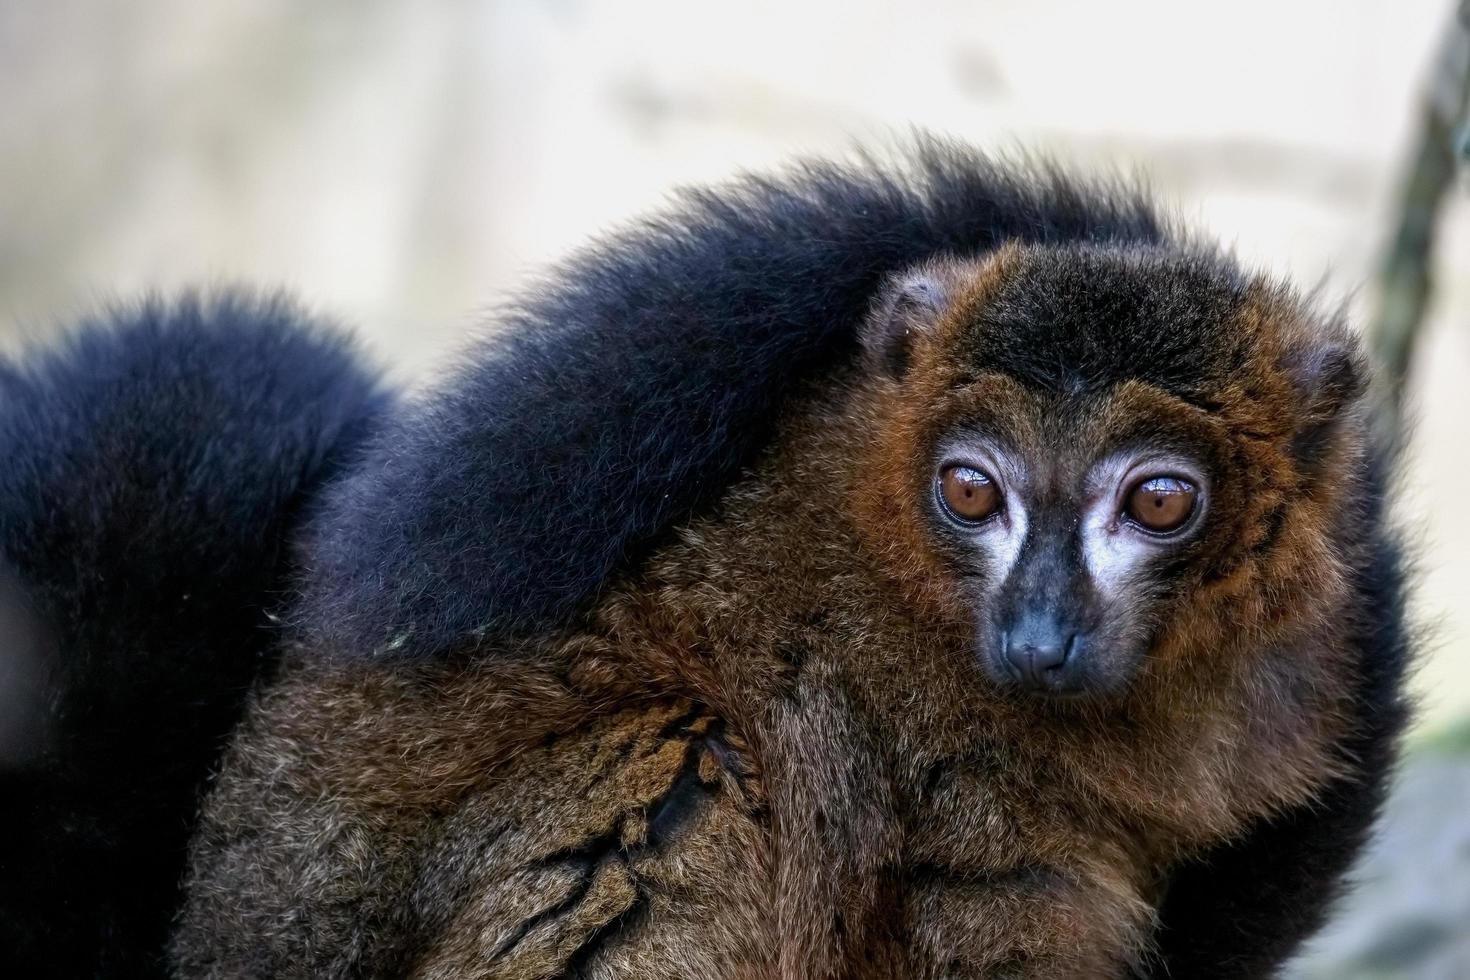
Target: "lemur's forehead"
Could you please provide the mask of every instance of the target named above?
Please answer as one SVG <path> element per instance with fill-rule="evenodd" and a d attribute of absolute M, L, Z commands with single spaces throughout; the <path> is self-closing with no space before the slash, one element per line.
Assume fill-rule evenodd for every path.
<path fill-rule="evenodd" d="M 1067 395 L 1108 390 L 1130 382 L 1146 384 L 1185 400 L 1208 399 L 1211 391 L 1243 372 L 1251 362 L 1255 335 L 1245 327 L 1243 314 L 1259 291 L 1229 260 L 1213 255 L 1153 250 L 1030 247 L 1008 249 L 974 269 L 975 288 L 957 295 L 952 353 L 971 371 L 1004 374 L 1027 388 Z"/>
<path fill-rule="evenodd" d="M 940 450 L 959 445 L 987 445 L 1035 477 L 1074 485 L 1102 460 L 1117 457 L 1190 457 L 1204 469 L 1213 471 L 1228 452 L 1229 429 L 1210 408 L 1194 405 L 1148 382 L 1130 379 L 1108 386 L 1073 392 L 1061 392 L 1022 383 L 1002 371 L 986 371 L 953 391 L 948 404 Z"/>

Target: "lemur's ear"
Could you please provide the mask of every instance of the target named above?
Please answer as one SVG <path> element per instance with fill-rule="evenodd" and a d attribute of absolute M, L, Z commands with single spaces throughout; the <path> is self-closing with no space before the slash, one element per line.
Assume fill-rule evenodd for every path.
<path fill-rule="evenodd" d="M 1298 463 L 1308 468 L 1315 467 L 1330 449 L 1335 436 L 1367 389 L 1368 371 L 1355 341 L 1348 337 L 1327 335 L 1305 338 L 1287 356 L 1283 365 L 1298 397 L 1297 426 L 1292 438 L 1291 450 Z"/>
<path fill-rule="evenodd" d="M 863 343 L 870 370 L 894 379 L 901 379 L 908 369 L 913 342 L 917 337 L 933 328 L 943 310 L 948 306 L 952 288 L 952 282 L 936 269 L 920 268 L 889 278 L 874 304 L 863 332 Z"/>

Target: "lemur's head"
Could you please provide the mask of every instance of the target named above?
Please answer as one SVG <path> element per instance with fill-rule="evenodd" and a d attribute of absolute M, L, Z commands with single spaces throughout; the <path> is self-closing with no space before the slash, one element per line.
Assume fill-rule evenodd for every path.
<path fill-rule="evenodd" d="M 876 302 L 864 334 L 873 439 L 856 492 L 868 536 L 892 575 L 919 601 L 972 622 L 977 655 L 992 680 L 1008 689 L 1061 697 L 1122 692 L 1144 663 L 1189 665 L 1227 654 L 1245 636 L 1256 649 L 1310 629 L 1344 579 L 1338 544 L 1345 506 L 1351 507 L 1362 435 L 1356 419 L 1364 372 L 1352 337 L 1278 285 L 1251 278 L 1222 257 L 1196 252 L 1012 246 L 981 260 L 932 262 L 893 279 Z"/>

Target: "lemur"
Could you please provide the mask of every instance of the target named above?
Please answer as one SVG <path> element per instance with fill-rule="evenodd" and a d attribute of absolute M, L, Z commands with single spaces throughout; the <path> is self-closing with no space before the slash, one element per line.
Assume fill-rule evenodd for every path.
<path fill-rule="evenodd" d="M 58 680 L 7 812 L 6 865 L 34 869 L 3 886 L 7 914 L 50 861 L 66 873 L 10 925 L 12 955 L 48 973 L 47 915 L 81 944 L 61 957 L 191 977 L 1266 977 L 1319 925 L 1376 813 L 1406 713 L 1400 683 L 1411 650 L 1397 547 L 1383 511 L 1388 451 L 1368 435 L 1361 352 L 1339 319 L 1162 220 L 1144 193 L 923 139 L 899 163 L 816 164 L 687 195 L 680 206 L 586 249 L 524 297 L 493 340 L 427 399 L 395 401 L 352 349 L 277 304 L 193 300 L 134 308 L 83 329 L 67 347 L 0 373 L 0 449 L 20 464 L 0 477 L 4 557 Z M 128 732 L 140 695 L 94 679 L 131 677 L 175 732 L 167 742 Z M 129 908 L 109 861 L 151 881 L 150 904 Z"/>

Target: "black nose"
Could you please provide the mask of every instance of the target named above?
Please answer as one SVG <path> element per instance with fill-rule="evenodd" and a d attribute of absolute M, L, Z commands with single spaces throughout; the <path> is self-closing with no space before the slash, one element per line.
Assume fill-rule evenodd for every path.
<path fill-rule="evenodd" d="M 1072 660 L 1079 641 L 1079 634 L 1054 626 L 1039 626 L 1035 624 L 1026 624 L 1006 633 L 1004 655 L 1019 680 L 1031 686 L 1049 689 L 1057 687 L 1062 681 L 1064 668 Z"/>

